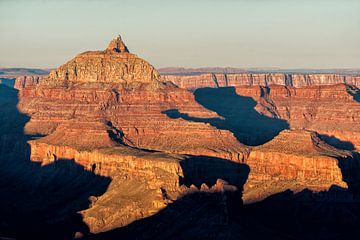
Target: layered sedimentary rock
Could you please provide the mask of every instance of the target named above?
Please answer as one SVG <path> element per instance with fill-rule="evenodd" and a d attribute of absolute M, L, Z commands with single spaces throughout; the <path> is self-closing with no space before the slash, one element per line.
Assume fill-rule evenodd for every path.
<path fill-rule="evenodd" d="M 331 85 L 343 83 L 360 87 L 360 76 L 354 75 L 326 74 L 294 74 L 272 73 L 244 73 L 230 74 L 209 73 L 205 74 L 185 76 L 179 75 L 163 75 L 161 80 L 172 82 L 180 87 L 192 90 L 205 87 L 227 87 L 250 86 L 258 86 L 281 85 L 295 87 L 300 87 L 318 85 Z"/>
<path fill-rule="evenodd" d="M 306 129 L 318 132 L 323 135 L 324 140 L 341 148 L 352 150 L 360 147 L 360 141 L 359 137 L 360 127 L 357 120 L 360 115 L 360 105 L 358 101 L 358 94 L 359 90 L 355 87 L 347 86 L 343 84 L 329 86 L 314 86 L 298 88 L 282 86 L 256 87 L 242 87 L 236 88 L 236 92 L 241 96 L 251 96 L 257 103 L 256 110 L 261 113 L 268 116 L 272 115 L 279 119 L 286 120 L 292 129 Z"/>
<path fill-rule="evenodd" d="M 162 112 L 171 109 L 179 109 L 195 116 L 210 117 L 217 117 L 217 115 L 201 107 L 195 100 L 192 94 L 185 90 L 170 86 L 163 89 L 152 90 L 140 89 L 133 91 L 120 88 L 99 89 L 75 87 L 70 89 L 41 87 L 24 89 L 21 93 L 20 107 L 33 117 L 24 128 L 27 132 L 33 134 L 50 134 L 60 125 L 72 121 L 74 125 L 86 121 L 90 122 L 94 119 L 100 119 L 104 122 L 112 125 L 122 135 L 121 140 L 129 145 L 144 148 L 180 153 L 187 153 L 201 155 L 208 155 L 240 159 L 243 147 L 229 131 L 217 129 L 207 124 L 199 122 L 191 122 L 179 119 L 172 119 Z M 92 126 L 88 124 L 88 130 Z"/>
<path fill-rule="evenodd" d="M 269 142 L 263 145 L 253 148 L 246 162 L 250 167 L 251 171 L 245 189 L 244 201 L 249 202 L 258 200 L 268 196 L 274 192 L 289 189 L 296 191 L 306 188 L 316 191 L 325 190 L 329 189 L 333 184 L 347 189 L 347 184 L 343 178 L 343 172 L 341 172 L 346 170 L 340 168 L 341 161 L 345 162 L 347 158 L 353 159 L 351 152 L 343 150 L 339 150 L 323 142 L 316 133 L 302 130 L 285 130 Z"/>

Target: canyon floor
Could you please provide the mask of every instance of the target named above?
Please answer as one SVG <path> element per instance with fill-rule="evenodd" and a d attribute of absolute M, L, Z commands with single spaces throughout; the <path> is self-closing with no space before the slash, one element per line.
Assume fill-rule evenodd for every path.
<path fill-rule="evenodd" d="M 117 36 L 104 51 L 89 51 L 80 54 L 57 69 L 33 74 L 29 76 L 7 75 L 0 87 L 0 239 L 333 239 L 359 239 L 360 231 L 360 77 L 359 72 L 294 73 L 272 72 L 222 72 L 213 69 L 191 70 L 166 69 L 159 73 L 151 64 L 129 52 L 121 38 Z"/>

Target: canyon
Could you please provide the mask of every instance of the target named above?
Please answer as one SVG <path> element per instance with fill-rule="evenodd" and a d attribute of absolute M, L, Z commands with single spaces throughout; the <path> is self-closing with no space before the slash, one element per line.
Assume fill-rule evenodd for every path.
<path fill-rule="evenodd" d="M 84 238 L 91 239 L 169 239 L 204 238 L 217 239 L 230 238 L 261 239 L 271 237 L 275 239 L 316 239 L 320 231 L 328 231 L 329 239 L 344 237 L 350 239 L 358 233 L 360 207 L 360 160 L 358 151 L 360 147 L 360 102 L 360 75 L 352 74 L 219 73 L 162 75 L 148 62 L 130 52 L 119 35 L 102 51 L 89 51 L 80 54 L 47 75 L 18 76 L 13 87 L 1 85 L 0 157 L 1 161 L 0 190 L 8 197 L 1 199 L 0 237 L 5 236 L 17 238 L 60 239 Z"/>

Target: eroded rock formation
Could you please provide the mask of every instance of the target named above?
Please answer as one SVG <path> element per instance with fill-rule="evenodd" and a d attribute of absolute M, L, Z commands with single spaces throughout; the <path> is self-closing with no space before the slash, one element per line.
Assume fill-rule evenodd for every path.
<path fill-rule="evenodd" d="M 128 51 L 120 36 L 111 41 L 108 47 L 105 51 L 90 51 L 79 54 L 73 59 L 58 68 L 57 70 L 51 71 L 47 78 L 42 79 L 42 84 L 45 85 L 68 86 L 75 83 L 130 83 L 134 82 L 149 83 L 156 82 L 159 78 L 159 74 L 149 63 L 133 54 Z"/>

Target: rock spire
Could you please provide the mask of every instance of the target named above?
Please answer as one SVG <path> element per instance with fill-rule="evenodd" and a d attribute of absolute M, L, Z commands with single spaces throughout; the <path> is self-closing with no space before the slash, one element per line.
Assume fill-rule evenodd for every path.
<path fill-rule="evenodd" d="M 121 36 L 119 34 L 117 37 L 110 42 L 106 50 L 106 51 L 123 52 L 129 52 L 128 49 L 122 40 Z"/>

